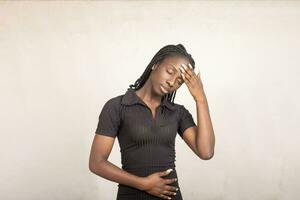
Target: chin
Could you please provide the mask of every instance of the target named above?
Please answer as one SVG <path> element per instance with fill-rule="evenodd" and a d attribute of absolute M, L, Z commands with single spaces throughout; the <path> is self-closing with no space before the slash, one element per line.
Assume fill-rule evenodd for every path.
<path fill-rule="evenodd" d="M 161 87 L 163 86 L 159 86 L 159 89 L 162 96 L 164 96 L 170 93 L 172 93 L 165 90 L 162 88 Z"/>
<path fill-rule="evenodd" d="M 161 96 L 164 96 L 166 94 L 161 90 L 161 86 L 159 84 L 156 88 L 155 93 Z"/>

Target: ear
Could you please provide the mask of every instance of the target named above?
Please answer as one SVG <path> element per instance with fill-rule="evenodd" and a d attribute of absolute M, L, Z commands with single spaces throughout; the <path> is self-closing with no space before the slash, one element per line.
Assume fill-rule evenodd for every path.
<path fill-rule="evenodd" d="M 152 67 L 152 70 L 155 70 L 156 69 L 158 65 L 156 64 L 155 63 Z"/>

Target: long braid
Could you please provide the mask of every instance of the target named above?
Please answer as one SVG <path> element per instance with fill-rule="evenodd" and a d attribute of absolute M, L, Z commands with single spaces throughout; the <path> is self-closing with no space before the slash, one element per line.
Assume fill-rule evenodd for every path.
<path fill-rule="evenodd" d="M 145 83 L 148 79 L 152 71 L 152 67 L 153 65 L 161 63 L 166 57 L 171 56 L 181 56 L 187 58 L 192 66 L 193 70 L 195 67 L 195 62 L 191 55 L 186 51 L 185 47 L 181 44 L 176 44 L 178 45 L 167 45 L 161 48 L 154 56 L 150 62 L 141 76 L 136 80 L 134 84 L 129 85 L 129 87 L 135 90 L 137 90 L 141 88 Z M 176 95 L 176 91 L 172 91 L 174 92 L 167 94 L 162 98 L 167 98 L 168 102 L 174 103 L 175 95 Z"/>

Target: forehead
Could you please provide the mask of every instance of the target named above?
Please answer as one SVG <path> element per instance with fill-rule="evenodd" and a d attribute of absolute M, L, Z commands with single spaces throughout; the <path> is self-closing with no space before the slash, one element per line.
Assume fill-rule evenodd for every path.
<path fill-rule="evenodd" d="M 172 65 L 176 67 L 177 69 L 180 65 L 181 64 L 189 65 L 187 64 L 189 63 L 187 59 L 182 57 L 176 56 L 168 56 L 170 57 L 166 57 L 161 64 L 162 65 L 166 66 L 165 67 L 169 65 Z"/>

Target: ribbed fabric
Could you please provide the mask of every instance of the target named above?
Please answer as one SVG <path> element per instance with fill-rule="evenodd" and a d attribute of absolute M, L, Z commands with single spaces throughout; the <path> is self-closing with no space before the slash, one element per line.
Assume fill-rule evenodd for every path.
<path fill-rule="evenodd" d="M 124 185 L 120 184 L 118 184 L 118 189 L 117 200 L 132 200 L 130 199 L 137 200 L 156 200 L 161 199 L 161 198 L 151 195 L 146 192 Z M 132 170 L 128 170 L 128 172 L 142 176 L 146 176 L 153 173 L 166 170 L 170 168 L 174 170 L 171 172 L 167 176 L 163 176 L 163 178 L 178 178 L 177 173 L 174 167 L 147 167 L 145 168 L 136 169 Z M 175 200 L 182 200 L 181 190 L 177 180 L 176 182 L 167 185 L 173 186 L 179 188 L 176 195 L 166 195 L 169 196 Z"/>
<path fill-rule="evenodd" d="M 95 133 L 112 137 L 118 137 L 120 147 L 121 157 L 122 169 L 137 176 L 144 177 L 156 172 L 163 171 L 172 168 L 173 170 L 170 174 L 161 178 L 177 178 L 177 181 L 171 184 L 179 188 L 176 195 L 167 195 L 174 199 L 182 199 L 181 193 L 175 165 L 175 140 L 177 133 L 182 137 L 184 130 L 195 125 L 192 115 L 182 105 L 169 103 L 166 99 L 162 101 L 160 106 L 157 108 L 155 117 L 152 116 L 151 109 L 138 97 L 133 89 L 129 88 L 125 94 L 113 98 L 106 102 L 99 116 L 99 122 Z M 145 192 L 122 184 L 118 184 L 117 200 L 150 200 L 161 199 Z"/>

